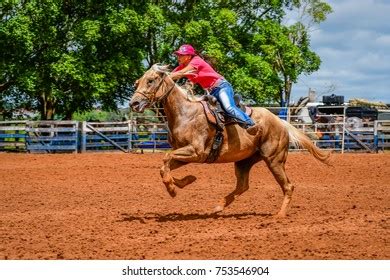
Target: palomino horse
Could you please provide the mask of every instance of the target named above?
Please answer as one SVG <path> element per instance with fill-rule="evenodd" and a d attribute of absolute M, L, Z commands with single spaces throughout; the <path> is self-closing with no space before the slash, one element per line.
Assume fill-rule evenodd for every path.
<path fill-rule="evenodd" d="M 195 176 L 190 175 L 180 179 L 173 177 L 171 171 L 189 163 L 204 163 L 208 157 L 216 130 L 208 122 L 201 103 L 189 99 L 186 92 L 171 79 L 167 67 L 155 64 L 137 81 L 138 86 L 130 102 L 130 106 L 134 111 L 141 112 L 156 102 L 161 102 L 167 118 L 169 131 L 169 142 L 174 149 L 165 155 L 160 173 L 167 190 L 172 197 L 176 196 L 176 187 L 183 188 L 196 180 Z M 260 161 L 264 160 L 282 189 L 284 196 L 278 216 L 285 216 L 290 203 L 294 187 L 286 175 L 285 166 L 290 141 L 308 150 L 315 158 L 324 163 L 328 162 L 330 154 L 322 151 L 312 144 L 308 137 L 288 123 L 282 120 L 266 109 L 254 107 L 252 117 L 258 127 L 257 135 L 251 135 L 237 124 L 225 126 L 223 142 L 218 159 L 214 163 L 221 163 L 234 162 L 237 181 L 235 190 L 226 196 L 215 208 L 215 212 L 221 211 L 249 188 L 249 173 L 253 165 Z"/>

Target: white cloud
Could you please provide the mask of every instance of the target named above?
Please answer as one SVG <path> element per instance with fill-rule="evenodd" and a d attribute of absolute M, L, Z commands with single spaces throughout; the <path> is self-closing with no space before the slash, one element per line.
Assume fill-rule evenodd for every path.
<path fill-rule="evenodd" d="M 336 86 L 335 94 L 344 95 L 346 100 L 356 97 L 367 98 L 373 100 L 378 100 L 390 103 L 390 22 L 387 17 L 390 12 L 390 1 L 370 0 L 353 1 L 349 0 L 328 0 L 334 11 L 325 22 L 320 25 L 318 30 L 311 33 L 311 47 L 320 56 L 322 63 L 319 71 L 309 76 L 301 76 L 299 82 L 293 88 L 293 98 L 297 99 L 301 96 L 306 95 L 309 87 L 321 92 L 325 91 L 331 84 Z"/>
<path fill-rule="evenodd" d="M 389 25 L 383 24 L 387 22 L 390 11 L 390 5 L 389 1 L 363 0 L 355 1 L 357 0 L 328 0 L 327 2 L 332 6 L 334 13 L 330 14 L 328 18 L 327 25 L 341 29 L 366 29 L 383 30 L 387 29 L 389 32 Z"/>
<path fill-rule="evenodd" d="M 375 74 L 377 74 L 384 71 L 388 71 L 389 75 L 389 79 L 390 77 L 390 55 L 383 55 L 379 53 L 370 52 L 362 54 L 360 57 L 358 57 L 355 63 L 355 66 L 363 71 L 368 75 L 371 74 L 367 71 L 371 71 Z"/>
<path fill-rule="evenodd" d="M 375 41 L 378 46 L 382 46 L 385 47 L 390 48 L 390 35 L 380 35 Z"/>

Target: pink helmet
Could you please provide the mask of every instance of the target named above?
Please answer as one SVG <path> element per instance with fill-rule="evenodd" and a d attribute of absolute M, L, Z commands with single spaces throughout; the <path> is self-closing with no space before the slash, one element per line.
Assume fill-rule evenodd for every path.
<path fill-rule="evenodd" d="M 186 44 L 185 44 L 181 46 L 180 47 L 177 51 L 173 52 L 177 55 L 191 55 L 195 56 L 196 54 L 196 52 L 192 45 Z"/>

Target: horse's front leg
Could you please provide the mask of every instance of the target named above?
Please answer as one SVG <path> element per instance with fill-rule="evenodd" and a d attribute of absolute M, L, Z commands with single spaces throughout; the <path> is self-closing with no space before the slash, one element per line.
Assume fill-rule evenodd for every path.
<path fill-rule="evenodd" d="M 190 162 L 199 162 L 200 158 L 193 147 L 193 146 L 189 145 L 184 147 L 177 149 L 169 153 L 167 153 L 163 161 L 164 163 L 160 170 L 160 174 L 168 192 L 172 197 L 176 197 L 176 192 L 175 185 L 178 185 L 179 187 L 183 187 L 180 181 L 172 177 L 171 171 L 180 167 Z M 188 182 L 184 182 L 187 184 L 193 181 L 191 177 Z"/>

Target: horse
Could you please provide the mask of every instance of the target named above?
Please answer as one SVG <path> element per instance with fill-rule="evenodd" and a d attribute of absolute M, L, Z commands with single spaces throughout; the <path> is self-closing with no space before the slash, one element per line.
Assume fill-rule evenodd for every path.
<path fill-rule="evenodd" d="M 171 151 L 166 153 L 160 172 L 161 177 L 166 189 L 172 198 L 176 196 L 176 187 L 181 189 L 195 181 L 196 177 L 192 175 L 188 175 L 183 178 L 172 177 L 171 171 L 190 163 L 205 163 L 210 152 L 216 130 L 214 126 L 209 123 L 200 102 L 189 98 L 185 90 L 175 83 L 170 77 L 170 72 L 168 66 L 156 64 L 149 68 L 136 83 L 136 89 L 130 101 L 131 110 L 142 113 L 145 109 L 159 102 L 163 107 L 167 120 L 169 134 L 167 139 L 172 147 Z M 313 144 L 307 136 L 287 122 L 281 119 L 265 108 L 255 107 L 251 116 L 257 127 L 257 132 L 253 135 L 237 124 L 226 125 L 223 131 L 223 141 L 218 157 L 214 163 L 225 163 L 234 162 L 236 180 L 236 186 L 234 190 L 223 198 L 215 207 L 214 212 L 220 212 L 237 198 L 249 189 L 249 174 L 252 167 L 263 159 L 283 191 L 283 201 L 279 211 L 276 215 L 280 217 L 285 217 L 293 194 L 294 186 L 286 175 L 285 166 L 289 148 L 289 142 L 308 150 L 316 159 L 325 164 L 329 163 L 330 153 L 321 150 Z"/>

